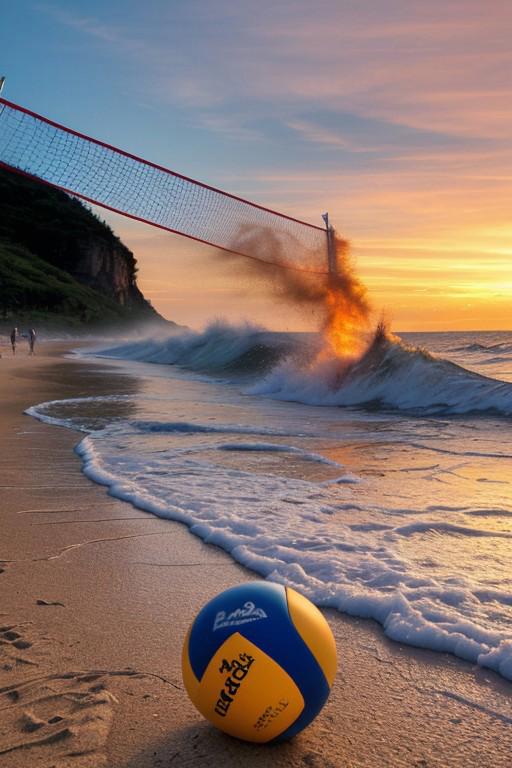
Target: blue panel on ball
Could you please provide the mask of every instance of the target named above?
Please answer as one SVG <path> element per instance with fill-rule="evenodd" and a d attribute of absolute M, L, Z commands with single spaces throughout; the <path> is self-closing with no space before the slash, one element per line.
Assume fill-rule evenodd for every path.
<path fill-rule="evenodd" d="M 324 684 L 322 684 L 319 678 L 318 685 L 314 685 L 314 688 L 309 687 L 309 693 L 304 690 L 303 686 L 296 681 L 302 693 L 305 700 L 305 707 L 301 714 L 293 724 L 285 731 L 273 740 L 271 743 L 285 741 L 293 737 L 306 727 L 319 713 L 327 700 L 330 690 L 324 676 L 323 678 Z"/>
<path fill-rule="evenodd" d="M 189 640 L 189 655 L 191 667 L 199 681 L 202 677 L 210 660 L 220 646 L 235 632 L 239 632 L 274 658 L 273 653 L 267 650 L 272 637 L 284 629 L 289 621 L 285 588 L 281 585 L 268 582 L 255 581 L 246 583 L 229 589 L 220 594 L 208 603 L 199 613 L 193 624 Z M 265 647 L 261 641 L 266 638 Z"/>
<path fill-rule="evenodd" d="M 305 708 L 295 723 L 276 740 L 289 738 L 306 726 L 320 711 L 328 696 L 330 689 L 322 669 L 295 627 L 289 614 L 285 587 L 270 582 L 256 581 L 238 586 L 221 593 L 203 608 L 193 624 L 189 641 L 189 654 L 191 666 L 197 678 L 201 679 L 212 656 L 231 634 L 238 632 L 256 645 L 273 659 L 289 674 L 301 691 L 305 702 Z"/>

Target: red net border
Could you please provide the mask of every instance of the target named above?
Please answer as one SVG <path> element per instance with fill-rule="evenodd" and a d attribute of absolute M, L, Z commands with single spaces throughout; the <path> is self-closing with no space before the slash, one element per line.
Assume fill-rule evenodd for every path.
<path fill-rule="evenodd" d="M 326 229 L 253 202 L 197 180 L 118 148 L 113 145 L 72 129 L 13 102 L 0 97 L 0 107 L 7 107 L 41 121 L 52 127 L 109 150 L 127 158 L 144 164 L 172 176 L 252 207 L 306 227 L 325 233 L 327 237 Z M 157 223 L 111 206 L 61 185 L 48 181 L 43 178 L 6 163 L 0 160 L 0 167 L 62 191 L 90 203 L 131 219 L 192 240 L 229 253 L 262 262 L 285 269 L 316 274 L 327 274 L 323 271 L 302 268 L 289 264 L 279 264 L 261 259 L 249 254 L 234 250 L 184 232 Z"/>

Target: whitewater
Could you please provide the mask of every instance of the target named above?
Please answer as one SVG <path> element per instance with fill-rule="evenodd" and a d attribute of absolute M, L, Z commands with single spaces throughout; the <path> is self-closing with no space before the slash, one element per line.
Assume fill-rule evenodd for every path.
<path fill-rule="evenodd" d="M 151 513 L 187 525 L 192 533 L 226 550 L 233 558 L 266 578 L 296 588 L 320 606 L 379 621 L 389 638 L 415 646 L 448 652 L 512 678 L 512 333 L 405 334 L 378 340 L 360 359 L 344 361 L 322 353 L 322 340 L 315 334 L 274 333 L 250 326 L 231 326 L 218 322 L 200 333 L 188 331 L 122 343 L 87 352 L 91 364 L 107 367 L 113 375 L 134 380 L 133 393 L 41 403 L 28 410 L 33 417 L 85 433 L 77 447 L 86 476 L 109 488 L 109 493 Z"/>

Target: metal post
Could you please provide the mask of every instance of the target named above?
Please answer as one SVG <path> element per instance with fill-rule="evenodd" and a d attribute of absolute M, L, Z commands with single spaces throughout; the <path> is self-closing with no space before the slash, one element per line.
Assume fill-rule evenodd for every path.
<path fill-rule="evenodd" d="M 327 248 L 327 253 L 328 269 L 329 273 L 334 274 L 337 272 L 336 250 L 335 243 L 335 235 L 334 228 L 329 223 L 329 217 L 327 213 L 321 214 L 326 226 Z"/>
<path fill-rule="evenodd" d="M 5 76 L 0 76 L 0 96 L 2 91 L 5 81 Z"/>

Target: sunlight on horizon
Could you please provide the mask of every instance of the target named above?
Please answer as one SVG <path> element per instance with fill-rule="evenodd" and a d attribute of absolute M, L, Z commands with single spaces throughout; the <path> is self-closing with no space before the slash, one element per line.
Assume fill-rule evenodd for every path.
<path fill-rule="evenodd" d="M 389 318 L 393 329 L 401 331 L 469 330 L 512 330 L 512 279 L 505 273 L 512 250 L 492 248 L 486 252 L 475 245 L 477 239 L 486 240 L 483 232 L 459 241 L 455 239 L 440 241 L 419 238 L 388 240 L 368 238 L 351 242 L 356 272 L 367 287 L 373 311 L 372 321 L 376 323 L 383 312 Z M 219 260 L 214 249 L 170 234 L 155 232 L 151 227 L 130 222 L 109 214 L 108 218 L 115 230 L 134 252 L 138 260 L 140 287 L 160 312 L 169 319 L 198 328 L 219 317 L 234 322 L 254 322 L 275 330 L 312 330 L 318 328 L 318 318 L 313 314 L 279 303 L 259 286 L 233 271 Z"/>

